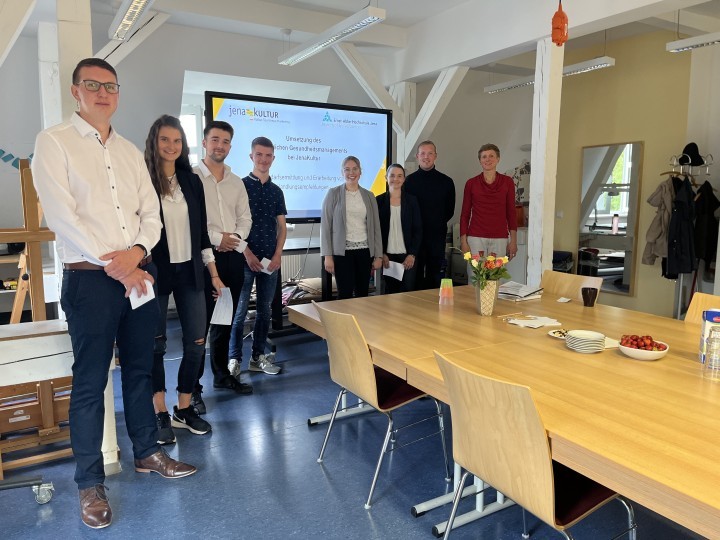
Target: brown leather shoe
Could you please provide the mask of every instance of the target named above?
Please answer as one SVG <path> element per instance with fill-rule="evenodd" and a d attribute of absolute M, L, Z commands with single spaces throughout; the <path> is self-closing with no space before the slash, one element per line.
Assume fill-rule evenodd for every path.
<path fill-rule="evenodd" d="M 110 525 L 112 521 L 112 512 L 105 492 L 106 488 L 103 484 L 97 484 L 94 486 L 79 490 L 79 495 L 82 521 L 89 527 L 94 529 L 98 529 L 106 527 Z"/>
<path fill-rule="evenodd" d="M 134 459 L 135 471 L 146 473 L 155 472 L 166 478 L 181 478 L 195 473 L 198 469 L 191 465 L 172 459 L 162 449 L 157 452 L 143 459 Z"/>

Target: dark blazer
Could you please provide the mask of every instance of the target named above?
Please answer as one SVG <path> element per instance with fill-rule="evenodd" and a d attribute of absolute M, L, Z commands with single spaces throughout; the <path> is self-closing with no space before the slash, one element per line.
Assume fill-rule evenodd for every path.
<path fill-rule="evenodd" d="M 401 224 L 405 246 L 408 254 L 416 256 L 421 245 L 423 232 L 422 227 L 422 219 L 418 202 L 415 196 L 403 191 L 401 198 Z M 390 194 L 387 192 L 376 196 L 378 208 L 383 248 L 383 253 L 387 253 L 387 248 L 390 224 Z"/>
<path fill-rule="evenodd" d="M 212 247 L 207 230 L 207 217 L 203 187 L 201 181 L 197 175 L 191 171 L 177 169 L 176 173 L 179 185 L 187 203 L 190 226 L 192 259 L 196 290 L 204 289 L 203 265 L 201 251 Z M 171 266 L 163 211 L 161 203 L 160 208 L 160 214 L 163 225 L 159 242 L 151 251 L 153 260 L 157 267 L 158 273 L 157 285 L 159 294 L 167 295 L 172 292 L 170 286 L 171 282 L 168 278 L 171 271 Z"/>

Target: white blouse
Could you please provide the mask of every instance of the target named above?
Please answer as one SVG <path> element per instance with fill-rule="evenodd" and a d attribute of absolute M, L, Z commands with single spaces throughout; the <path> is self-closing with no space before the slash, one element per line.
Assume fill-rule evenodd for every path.
<path fill-rule="evenodd" d="M 389 231 L 387 249 L 387 254 L 405 254 L 406 252 L 401 222 L 401 206 L 391 206 L 390 207 L 390 214 Z"/>
<path fill-rule="evenodd" d="M 367 244 L 367 226 L 366 222 L 367 216 L 367 210 L 360 191 L 361 190 L 353 191 L 346 190 L 346 242 L 358 244 L 363 243 Z"/>
<path fill-rule="evenodd" d="M 192 258 L 190 224 L 187 203 L 179 185 L 176 184 L 170 195 L 163 195 L 161 201 L 163 212 L 166 235 L 171 263 L 180 263 L 188 261 Z"/>

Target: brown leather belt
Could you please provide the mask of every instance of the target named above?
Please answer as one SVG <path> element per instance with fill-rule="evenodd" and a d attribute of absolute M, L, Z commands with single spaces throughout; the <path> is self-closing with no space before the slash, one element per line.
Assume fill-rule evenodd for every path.
<path fill-rule="evenodd" d="M 85 261 L 69 263 L 63 263 L 64 269 L 71 270 L 103 270 L 104 266 L 99 265 Z M 142 259 L 138 265 L 138 267 L 143 267 L 152 262 L 152 256 L 148 254 L 148 257 Z"/>

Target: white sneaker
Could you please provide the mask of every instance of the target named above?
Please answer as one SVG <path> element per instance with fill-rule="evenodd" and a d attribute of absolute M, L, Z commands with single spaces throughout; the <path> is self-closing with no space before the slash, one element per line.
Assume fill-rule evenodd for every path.
<path fill-rule="evenodd" d="M 234 358 L 230 358 L 228 365 L 228 369 L 231 376 L 235 378 L 238 378 L 241 372 L 241 362 Z"/>
<path fill-rule="evenodd" d="M 268 355 L 262 354 L 256 359 L 252 359 L 249 364 L 249 371 L 262 372 L 271 375 L 275 375 L 280 373 L 282 368 L 274 364 L 272 361 L 275 357 L 272 355 Z"/>

